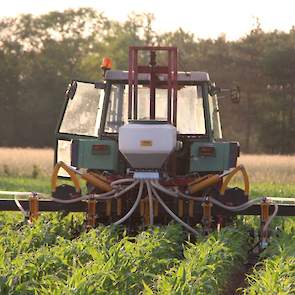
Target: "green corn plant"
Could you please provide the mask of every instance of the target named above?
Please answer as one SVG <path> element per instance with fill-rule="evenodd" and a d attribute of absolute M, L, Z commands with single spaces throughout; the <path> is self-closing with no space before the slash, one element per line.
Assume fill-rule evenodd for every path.
<path fill-rule="evenodd" d="M 176 263 L 181 257 L 184 234 L 180 226 L 176 225 L 171 225 L 161 228 L 155 228 L 142 232 L 133 238 L 125 237 L 120 241 L 109 248 L 107 261 L 103 261 L 99 255 L 98 259 L 95 254 L 93 261 L 85 266 L 76 269 L 73 273 L 61 294 L 137 294 L 143 290 L 143 285 L 152 283 L 157 276 Z"/>
<path fill-rule="evenodd" d="M 295 233 L 294 222 L 291 218 L 285 221 L 284 231 L 272 239 L 270 245 L 263 254 L 261 262 L 256 265 L 253 273 L 247 277 L 249 287 L 243 290 L 243 293 L 251 295 L 258 294 L 277 294 L 284 295 L 295 294 Z"/>
<path fill-rule="evenodd" d="M 145 286 L 145 294 L 217 294 L 222 293 L 226 282 L 230 279 L 231 273 L 240 265 L 245 261 L 247 254 L 247 250 L 249 246 L 247 233 L 245 227 L 234 228 L 230 227 L 222 230 L 220 235 L 212 234 L 207 238 L 195 243 L 188 243 L 184 251 L 184 260 L 179 264 L 160 276 L 155 287 L 149 287 Z"/>
<path fill-rule="evenodd" d="M 18 255 L 12 260 L 10 264 L 1 265 L 0 271 L 2 279 L 0 289 L 0 294 L 40 294 L 42 290 L 54 290 L 61 287 L 63 284 L 76 268 L 85 265 L 94 259 L 89 249 L 95 247 L 98 253 L 102 253 L 102 257 L 104 257 L 104 251 L 108 246 L 117 241 L 117 233 L 110 228 L 101 227 L 84 234 L 73 241 L 60 237 L 54 246 L 49 246 L 45 244 L 34 251 L 23 253 Z M 104 262 L 107 258 L 101 261 Z"/>

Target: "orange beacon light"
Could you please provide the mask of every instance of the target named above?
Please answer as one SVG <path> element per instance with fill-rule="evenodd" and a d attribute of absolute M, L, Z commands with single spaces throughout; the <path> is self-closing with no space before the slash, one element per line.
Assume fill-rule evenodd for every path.
<path fill-rule="evenodd" d="M 106 57 L 104 57 L 102 61 L 101 68 L 102 69 L 106 71 L 106 70 L 110 70 L 112 67 L 112 62 L 110 58 Z"/>

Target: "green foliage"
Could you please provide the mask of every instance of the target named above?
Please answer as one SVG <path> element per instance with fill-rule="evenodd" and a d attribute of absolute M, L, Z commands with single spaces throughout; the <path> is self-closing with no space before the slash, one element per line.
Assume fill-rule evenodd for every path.
<path fill-rule="evenodd" d="M 18 191 L 25 191 L 29 192 L 33 189 L 38 192 L 49 193 L 50 191 L 50 182 L 48 178 L 41 178 L 33 179 L 35 178 L 14 177 L 9 177 L 1 176 L 0 180 L 0 184 L 1 190 Z"/>
<path fill-rule="evenodd" d="M 111 292 L 113 294 L 138 294 L 143 288 L 143 282 L 147 284 L 152 282 L 156 276 L 173 265 L 180 259 L 182 250 L 183 234 L 180 227 L 175 225 L 170 225 L 169 227 L 157 228 L 140 233 L 133 239 L 129 237 L 125 237 L 118 243 L 111 246 L 104 261 L 100 259 L 96 259 L 84 268 L 77 268 L 72 275 L 65 290 L 68 290 L 69 294 L 75 290 L 75 294 L 106 294 Z M 99 254 L 94 252 L 95 257 Z"/>
<path fill-rule="evenodd" d="M 251 185 L 251 197 L 253 198 L 262 196 L 277 197 L 291 197 L 294 195 L 295 191 L 295 185 L 291 183 L 291 184 L 268 183 L 254 183 L 252 184 Z"/>
<path fill-rule="evenodd" d="M 247 250 L 249 246 L 247 231 L 241 227 L 237 229 L 229 227 L 221 231 L 220 235 L 212 234 L 206 239 L 201 240 L 194 244 L 188 243 L 184 251 L 184 260 L 178 265 L 171 269 L 163 275 L 159 276 L 154 293 L 161 294 L 218 294 L 222 292 L 234 269 L 239 267 L 245 261 L 247 254 Z M 147 293 L 152 292 L 150 288 L 146 288 Z"/>
<path fill-rule="evenodd" d="M 38 294 L 46 290 L 46 294 L 95 294 L 99 293 L 128 294 L 135 294 L 141 291 L 144 283 L 151 283 L 157 275 L 175 264 L 181 257 L 184 236 L 180 227 L 176 225 L 171 225 L 161 228 L 152 228 L 139 234 L 133 238 L 124 235 L 121 239 L 118 231 L 111 227 L 100 227 L 83 234 L 72 241 L 70 218 L 63 219 L 57 216 L 47 216 L 31 227 L 26 225 L 21 227 L 13 234 L 16 229 L 12 219 L 2 226 L 0 245 L 1 252 L 0 259 L 0 292 L 8 294 Z M 3 231 L 7 233 L 4 238 Z"/>
<path fill-rule="evenodd" d="M 24 226 L 17 231 L 21 236 L 9 235 L 1 239 L 0 246 L 2 250 L 0 269 L 1 280 L 0 287 L 1 294 L 5 293 L 12 294 L 34 294 L 38 293 L 43 289 L 54 288 L 61 285 L 62 283 L 73 270 L 80 265 L 86 264 L 92 258 L 90 249 L 97 249 L 105 252 L 108 247 L 118 239 L 117 232 L 109 227 L 101 227 L 81 235 L 81 237 L 72 241 L 73 236 L 71 232 L 73 229 L 72 221 L 68 218 L 61 218 L 57 216 L 48 216 L 52 221 L 50 222 L 46 219 L 41 220 L 32 227 Z M 8 230 L 6 226 L 3 230 Z"/>
<path fill-rule="evenodd" d="M 295 236 L 294 219 L 289 219 L 288 223 L 285 227 L 283 232 L 279 234 L 279 236 L 272 240 L 271 244 L 263 255 L 264 260 L 256 266 L 253 274 L 248 276 L 248 281 L 249 287 L 244 290 L 244 294 L 254 295 L 257 294 L 279 294 L 286 295 L 295 293 Z"/>

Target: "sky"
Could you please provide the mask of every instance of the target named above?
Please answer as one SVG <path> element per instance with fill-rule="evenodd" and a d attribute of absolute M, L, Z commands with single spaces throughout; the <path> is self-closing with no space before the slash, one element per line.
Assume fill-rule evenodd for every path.
<path fill-rule="evenodd" d="M 183 0 L 179 1 L 167 0 L 57 0 L 0 0 L 1 6 L 0 13 L 0 17 L 10 16 L 14 16 L 21 13 L 42 14 L 54 10 L 62 11 L 68 8 L 91 7 L 104 12 L 104 15 L 115 20 L 124 21 L 131 12 L 142 13 L 151 13 L 155 15 L 154 29 L 159 32 L 173 31 L 180 27 L 185 30 L 195 34 L 196 38 L 211 38 L 215 39 L 219 36 L 225 34 L 227 40 L 236 40 L 246 35 L 250 30 L 256 26 L 256 19 L 258 18 L 264 31 L 272 31 L 276 29 L 282 31 L 288 32 L 295 24 L 295 0 L 201 0 Z"/>

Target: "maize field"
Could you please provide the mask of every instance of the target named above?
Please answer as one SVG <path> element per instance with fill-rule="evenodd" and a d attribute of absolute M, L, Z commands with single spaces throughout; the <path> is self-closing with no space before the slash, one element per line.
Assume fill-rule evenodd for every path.
<path fill-rule="evenodd" d="M 128 235 L 122 227 L 100 226 L 87 232 L 81 230 L 83 216 L 79 215 L 45 214 L 33 225 L 25 224 L 19 214 L 2 213 L 0 219 L 0 247 L 1 251 L 0 270 L 0 294 L 228 294 L 236 280 L 235 275 L 247 260 L 247 253 L 251 246 L 249 235 L 249 225 L 238 224 L 223 229 L 218 233 L 214 232 L 207 236 L 200 236 L 191 241 L 180 225 L 172 224 L 167 226 L 148 228 L 134 235 Z M 246 285 L 235 294 L 295 294 L 295 235 L 294 221 L 288 220 L 284 225 L 284 231 L 275 235 L 269 247 L 261 256 L 261 260 L 257 263 L 252 274 L 246 277 Z"/>
<path fill-rule="evenodd" d="M 214 231 L 205 237 L 202 233 L 201 227 L 195 226 L 200 235 L 196 237 L 190 236 L 180 225 L 172 223 L 161 227 L 146 227 L 135 233 L 127 232 L 124 227 L 106 226 L 101 225 L 88 231 L 83 229 L 84 214 L 43 213 L 34 224 L 28 224 L 20 213 L 1 212 L 0 217 L 0 294 L 128 294 L 223 294 L 277 294 L 284 295 L 295 294 L 295 218 L 275 218 L 269 246 L 260 254 L 254 266 L 248 267 L 249 251 L 254 244 L 253 228 L 259 229 L 259 217 L 243 217 L 237 219 L 232 226 L 222 228 L 220 232 Z M 0 187 L 4 190 L 34 190 L 42 192 L 50 191 L 48 178 L 23 176 L 3 175 L 0 179 Z M 264 195 L 273 196 L 294 196 L 295 186 L 290 182 L 278 184 L 263 181 L 252 184 L 251 197 Z"/>

